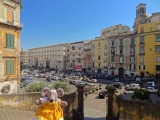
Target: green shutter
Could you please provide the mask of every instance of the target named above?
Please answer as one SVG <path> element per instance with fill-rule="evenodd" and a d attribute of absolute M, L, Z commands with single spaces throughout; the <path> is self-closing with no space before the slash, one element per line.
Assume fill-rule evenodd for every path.
<path fill-rule="evenodd" d="M 10 73 L 13 74 L 14 72 L 14 60 L 11 60 L 10 63 Z"/>
<path fill-rule="evenodd" d="M 10 35 L 8 34 L 6 34 L 6 47 L 10 47 Z"/>
<path fill-rule="evenodd" d="M 11 43 L 10 41 L 11 46 L 10 47 L 14 48 L 14 35 L 10 35 L 11 39 L 10 38 Z"/>
<path fill-rule="evenodd" d="M 6 60 L 6 74 L 10 74 L 10 60 Z"/>

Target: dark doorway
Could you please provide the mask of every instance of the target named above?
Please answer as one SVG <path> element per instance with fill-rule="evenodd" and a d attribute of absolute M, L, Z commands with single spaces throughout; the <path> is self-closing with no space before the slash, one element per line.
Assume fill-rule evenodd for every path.
<path fill-rule="evenodd" d="M 121 79 L 124 75 L 124 68 L 119 68 L 118 74 Z"/>
<path fill-rule="evenodd" d="M 114 71 L 111 71 L 111 75 L 114 75 Z"/>
<path fill-rule="evenodd" d="M 141 78 L 144 78 L 145 75 L 144 72 L 141 72 L 140 75 Z"/>
<path fill-rule="evenodd" d="M 101 69 L 98 69 L 98 73 L 101 73 Z"/>

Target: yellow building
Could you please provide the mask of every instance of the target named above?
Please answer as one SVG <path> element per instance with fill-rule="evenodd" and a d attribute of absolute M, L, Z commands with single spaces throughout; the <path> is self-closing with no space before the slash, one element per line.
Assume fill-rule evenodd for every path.
<path fill-rule="evenodd" d="M 27 51 L 23 51 L 23 48 L 20 53 L 20 61 L 23 66 L 27 66 L 28 64 L 28 52 Z"/>
<path fill-rule="evenodd" d="M 1 70 L 0 75 L 0 94 L 7 93 L 16 93 L 19 89 L 20 81 L 19 77 L 20 79 L 20 31 L 22 28 L 20 22 L 20 0 L 0 0 L 0 66 Z"/>
<path fill-rule="evenodd" d="M 147 76 L 147 74 L 155 74 L 158 79 L 160 75 L 160 20 L 159 22 L 155 22 L 149 23 L 138 25 L 137 36 L 137 43 L 138 41 L 137 48 L 137 62 L 138 64 L 137 69 L 137 73 L 142 77 Z"/>
<path fill-rule="evenodd" d="M 104 66 L 105 68 L 104 61 L 104 50 L 105 44 L 104 46 L 105 42 L 105 38 L 101 37 L 99 37 L 93 40 L 91 40 L 92 49 L 92 53 L 93 67 L 97 72 L 102 73 L 100 72 L 104 71 Z"/>

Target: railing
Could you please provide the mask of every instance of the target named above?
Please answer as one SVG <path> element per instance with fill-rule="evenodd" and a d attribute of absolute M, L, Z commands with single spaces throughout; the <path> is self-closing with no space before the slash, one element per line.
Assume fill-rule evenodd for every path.
<path fill-rule="evenodd" d="M 139 55 L 145 55 L 145 53 L 139 53 Z"/>
<path fill-rule="evenodd" d="M 0 22 L 6 24 L 14 26 L 23 27 L 23 24 L 20 23 L 15 21 L 7 21 L 7 19 L 0 18 Z"/>
<path fill-rule="evenodd" d="M 144 42 L 140 42 L 139 45 L 144 45 L 145 43 Z"/>
<path fill-rule="evenodd" d="M 115 70 L 115 67 L 110 67 L 111 70 Z"/>

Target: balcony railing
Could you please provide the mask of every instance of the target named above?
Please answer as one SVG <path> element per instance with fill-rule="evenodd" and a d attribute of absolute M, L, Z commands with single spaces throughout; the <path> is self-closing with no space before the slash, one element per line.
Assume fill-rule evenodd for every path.
<path fill-rule="evenodd" d="M 120 44 L 119 47 L 124 47 L 124 45 L 122 44 Z"/>
<path fill-rule="evenodd" d="M 135 52 L 131 52 L 130 55 L 135 55 Z"/>
<path fill-rule="evenodd" d="M 111 48 L 114 48 L 115 46 L 116 45 L 111 45 Z"/>
<path fill-rule="evenodd" d="M 145 43 L 144 42 L 140 42 L 139 45 L 145 45 Z"/>
<path fill-rule="evenodd" d="M 130 46 L 135 46 L 135 43 L 131 43 Z"/>
<path fill-rule="evenodd" d="M 139 53 L 139 55 L 145 55 L 145 53 Z"/>
<path fill-rule="evenodd" d="M 15 21 L 9 21 L 6 19 L 0 18 L 0 23 L 2 23 L 7 24 L 12 26 L 23 27 L 23 24 L 20 23 Z"/>
<path fill-rule="evenodd" d="M 115 67 L 110 67 L 111 70 L 115 70 Z"/>

